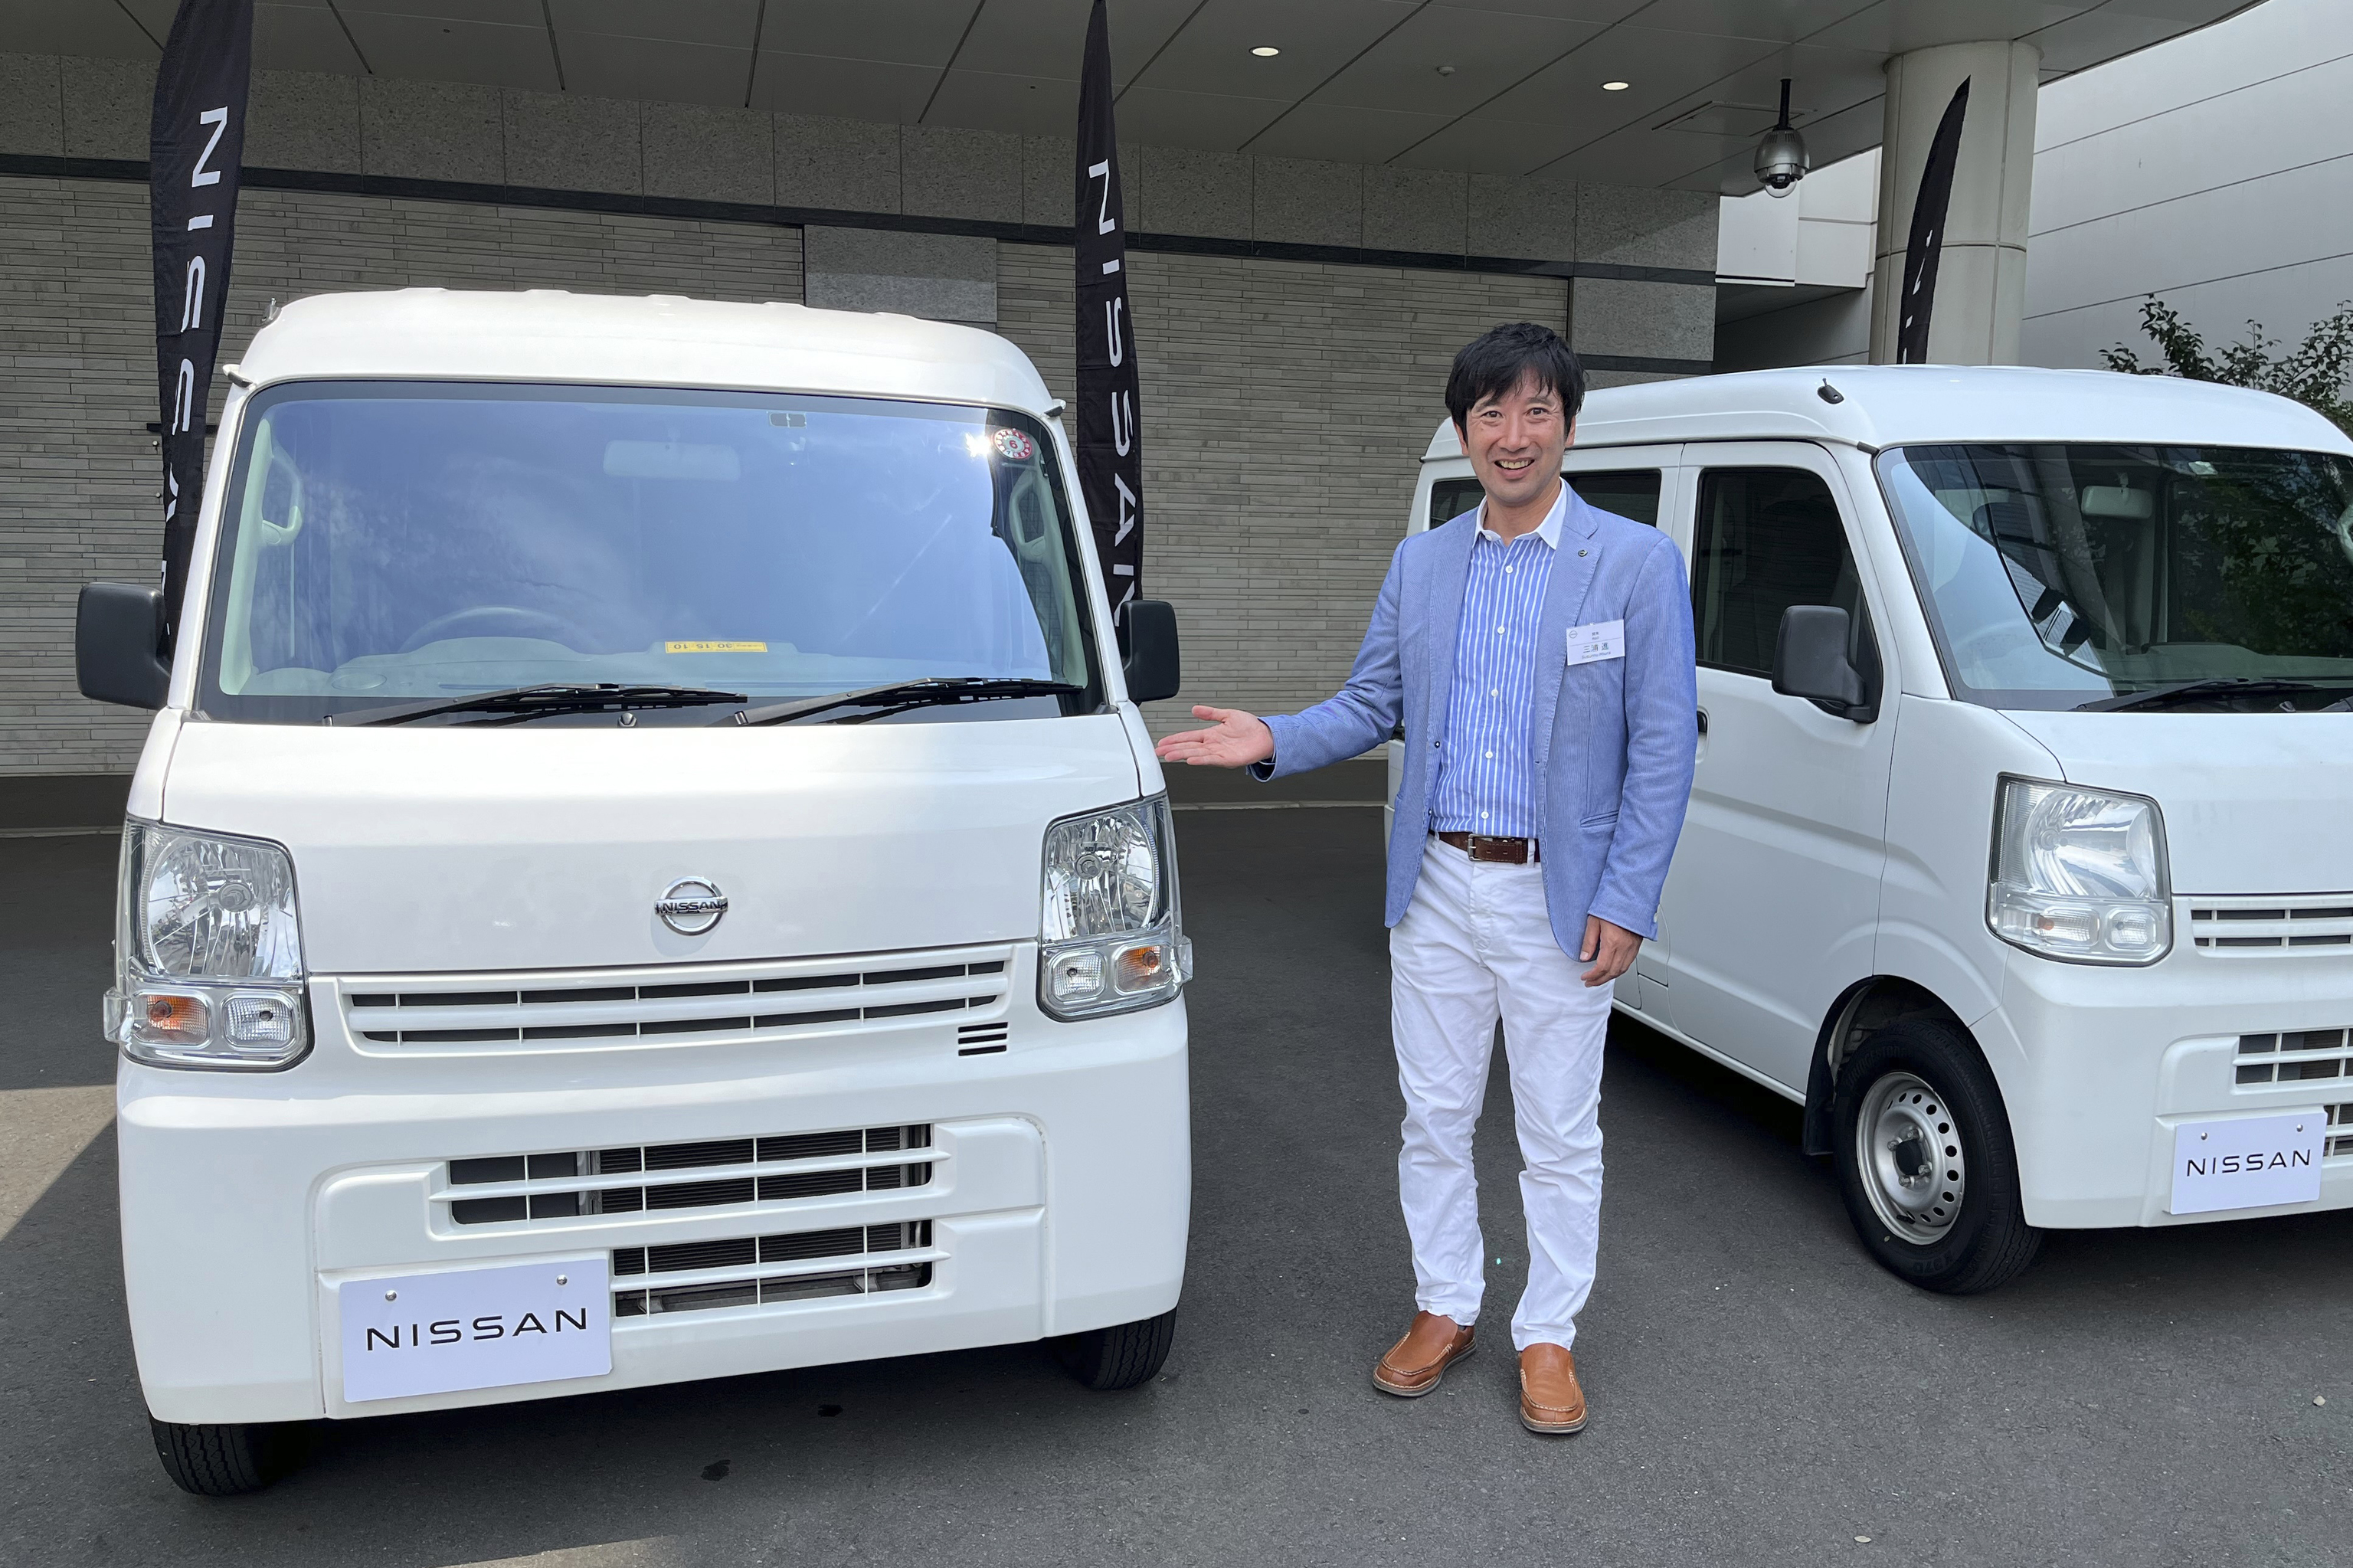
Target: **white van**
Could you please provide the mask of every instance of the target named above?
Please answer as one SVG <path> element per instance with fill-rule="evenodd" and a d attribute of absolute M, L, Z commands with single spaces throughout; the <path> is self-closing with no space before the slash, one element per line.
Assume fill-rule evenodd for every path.
<path fill-rule="evenodd" d="M 85 589 L 77 641 L 86 694 L 157 709 L 129 801 L 108 1034 L 118 1044 L 122 1251 L 136 1359 L 165 1468 L 191 1491 L 248 1490 L 281 1462 L 283 1424 L 522 1400 L 819 1363 L 1051 1338 L 1093 1387 L 1148 1380 L 1168 1352 L 1190 1206 L 1184 939 L 1162 778 L 1135 705 L 1175 690 L 1175 630 L 1165 604 L 1108 613 L 1058 404 L 1012 345 L 977 330 L 784 305 L 411 291 L 303 300 L 282 312 L 233 367 L 174 658 L 158 658 L 158 594 L 119 584 Z"/>
<path fill-rule="evenodd" d="M 1589 503 L 1669 531 L 1691 564 L 1699 669 L 1696 787 L 1660 912 L 1661 932 L 1616 991 L 1619 1008 L 1804 1107 L 1808 1151 L 1832 1154 L 1853 1224 L 1878 1260 L 1917 1285 L 1955 1293 L 1992 1287 L 2031 1260 L 2040 1229 L 2172 1224 L 2353 1207 L 2353 440 L 2307 408 L 2265 394 L 2166 379 L 2005 368 L 1842 366 L 1696 378 L 1595 392 L 1583 408 L 1566 477 Z M 1410 527 L 1430 528 L 1475 505 L 1479 488 L 1448 424 L 1425 454 Z"/>

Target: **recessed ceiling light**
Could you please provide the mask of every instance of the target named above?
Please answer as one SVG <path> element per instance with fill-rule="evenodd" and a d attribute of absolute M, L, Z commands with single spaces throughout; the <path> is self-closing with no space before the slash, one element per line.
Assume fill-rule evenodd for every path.
<path fill-rule="evenodd" d="M 1600 84 L 1602 90 L 1615 92 L 1628 90 L 1630 84 L 1623 80 L 1611 80 Z"/>
<path fill-rule="evenodd" d="M 1279 56 L 1282 51 L 1279 48 L 1272 46 L 1259 46 L 1253 48 L 1250 52 L 1254 56 L 1261 58 L 1273 58 Z"/>

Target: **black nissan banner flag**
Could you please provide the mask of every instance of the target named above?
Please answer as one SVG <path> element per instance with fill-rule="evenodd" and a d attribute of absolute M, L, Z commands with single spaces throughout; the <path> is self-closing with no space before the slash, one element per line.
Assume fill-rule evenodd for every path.
<path fill-rule="evenodd" d="M 1116 611 L 1138 592 L 1142 555 L 1141 448 L 1137 425 L 1139 382 L 1128 292 L 1122 187 L 1118 166 L 1105 0 L 1094 0 L 1086 42 L 1080 101 L 1075 214 L 1077 467 L 1110 601 Z"/>
<path fill-rule="evenodd" d="M 1941 120 L 1925 164 L 1909 229 L 1899 307 L 1896 363 L 1917 364 L 1927 362 L 1930 327 L 1940 255 L 1970 83 L 1966 78 L 1957 90 Z"/>
<path fill-rule="evenodd" d="M 253 0 L 182 0 L 159 65 L 151 126 L 150 178 L 164 486 L 164 606 L 167 642 L 178 628 L 202 491 L 206 418 L 230 266 L 249 74 Z"/>

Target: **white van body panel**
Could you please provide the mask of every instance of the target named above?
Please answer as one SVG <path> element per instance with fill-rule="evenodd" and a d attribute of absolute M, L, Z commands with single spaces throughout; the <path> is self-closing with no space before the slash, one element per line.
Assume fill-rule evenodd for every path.
<path fill-rule="evenodd" d="M 276 840 L 297 860 L 305 955 L 314 973 L 342 974 L 717 962 L 803 953 L 865 953 L 1036 937 L 1039 919 L 1037 834 L 1047 821 L 1138 795 L 1138 773 L 1122 719 L 1110 714 L 1080 718 L 831 726 L 491 730 L 187 724 L 174 758 L 169 814 L 176 825 Z M 653 896 L 684 875 L 712 876 L 732 902 L 727 917 L 704 936 L 680 936 L 655 916 Z"/>
<path fill-rule="evenodd" d="M 1823 472 L 1840 503 L 1886 671 L 1879 718 L 1859 726 L 1746 678 L 1701 670 L 1702 707 L 1709 712 L 1691 817 L 1670 878 L 1660 932 L 1617 997 L 1628 1012 L 1795 1100 L 1821 1086 L 1815 1050 L 1852 1048 L 1832 1028 L 1874 983 L 1900 980 L 1929 993 L 1972 1033 L 2001 1087 L 2017 1147 L 2027 1219 L 2042 1226 L 2163 1225 L 2353 1205 L 2353 1147 L 2327 1157 L 2316 1204 L 2178 1215 L 2167 1212 L 2174 1129 L 2183 1119 L 2295 1112 L 2353 1126 L 2353 1082 L 2237 1082 L 2241 1036 L 2353 1027 L 2353 959 L 2325 947 L 2259 951 L 2200 943 L 2200 909 L 2229 903 L 2243 917 L 2296 899 L 2315 912 L 2353 906 L 2353 837 L 2341 825 L 2353 789 L 2353 718 L 2334 715 L 2003 711 L 1951 698 L 1932 631 L 1872 466 L 1878 451 L 1900 443 L 2102 442 L 2353 452 L 2353 440 L 2310 409 L 2269 394 L 2168 378 L 1999 367 L 1840 366 L 1696 378 L 1595 391 L 1584 404 L 1567 466 L 1605 469 L 1672 450 L 1659 521 L 1690 558 L 1699 476 L 1706 468 L 1765 462 Z M 1987 882 L 1997 789 L 2005 774 L 2148 795 L 2163 812 L 2175 906 L 2173 948 L 2155 964 L 2126 969 L 2055 961 L 2010 947 L 1987 927 Z M 1471 471 L 1449 422 L 1427 444 L 1408 531 L 1427 527 L 1432 484 Z M 1774 737 L 1733 778 L 1713 754 L 1745 729 Z M 1876 857 L 1873 906 L 1816 882 L 1862 881 Z M 1858 808 L 1875 789 L 1884 804 L 1876 826 Z"/>
<path fill-rule="evenodd" d="M 1589 396 L 1577 423 L 1578 446 L 1779 439 L 1813 440 L 1874 450 L 1906 443 L 2070 441 L 2230 446 L 2353 452 L 2353 440 L 2309 408 L 2272 394 L 2174 378 L 2019 367 L 1841 365 L 1689 378 L 1599 390 Z M 1820 396 L 1826 383 L 1841 398 L 1834 405 Z"/>
<path fill-rule="evenodd" d="M 1711 1043 L 1742 1039 L 1741 1060 L 1786 1089 L 1802 1091 L 1822 1019 L 1854 976 L 1872 972 L 1886 837 L 1885 820 L 1895 725 L 1859 724 L 1777 694 L 1757 679 L 1702 665 L 1697 673 L 1698 706 L 1705 727 L 1683 836 L 1662 897 L 1661 913 L 1672 932 L 1667 955 L 1667 1014 L 1677 1028 Z M 1687 493 L 1704 468 L 1799 468 L 1820 478 L 1851 520 L 1857 513 L 1843 473 L 1829 450 L 1813 442 L 1717 442 L 1682 448 Z M 1862 585 L 1874 625 L 1886 620 L 1888 608 L 1867 571 Z"/>
<path fill-rule="evenodd" d="M 446 1408 L 1028 1340 L 1134 1321 L 1172 1308 L 1182 1285 L 1190 1196 L 1187 1016 L 1182 996 L 1143 1010 L 1065 1022 L 1039 1006 L 1041 842 L 1050 821 L 1160 790 L 1146 732 L 1124 688 L 1101 589 L 1080 599 L 1100 657 L 1106 711 L 1060 718 L 784 726 L 460 728 L 222 722 L 191 712 L 231 461 L 211 466 L 169 705 L 153 719 L 130 798 L 136 818 L 280 843 L 293 860 L 311 1046 L 295 1065 L 269 1073 L 172 1070 L 123 1060 L 118 1077 L 123 1262 L 135 1352 L 151 1412 L 172 1423 L 280 1421 Z M 544 382 L 843 395 L 1013 408 L 1047 424 L 1088 584 L 1098 579 L 1071 453 L 1035 369 L 995 334 L 906 318 L 687 301 L 410 291 L 296 301 L 261 331 L 233 377 L 216 451 L 235 453 L 250 388 L 308 378 Z M 617 1319 L 607 1376 L 349 1404 L 342 1398 L 337 1289 L 346 1280 L 902 1221 L 928 1224 L 931 1245 L 875 1257 L 930 1261 L 923 1287 Z M 924 1126 L 924 1184 L 755 1202 L 456 1224 L 452 1161 L 640 1149 L 834 1132 L 872 1133 Z M 818 980 L 892 1003 L 804 1022 L 608 1039 L 457 1038 L 535 986 L 647 990 L 671 1022 L 763 1006 L 701 993 L 716 985 L 814 997 Z M 731 907 L 705 936 L 683 937 L 657 919 L 652 901 L 683 876 L 715 880 Z M 403 1037 L 428 1004 L 438 1033 Z M 954 997 L 955 1013 L 895 1005 Z"/>
<path fill-rule="evenodd" d="M 2345 819 L 2353 798 L 2345 722 L 2335 715 L 2181 713 L 2113 715 L 2064 712 L 2018 712 L 2009 717 L 2063 761 L 2066 781 L 2152 797 L 2162 805 L 2175 892 L 2219 895 L 2331 892 L 2353 889 L 2353 831 Z"/>
<path fill-rule="evenodd" d="M 235 368 L 241 381 L 256 389 L 281 380 L 325 377 L 448 380 L 520 380 L 897 397 L 1017 408 L 1043 417 L 1050 400 L 1034 367 L 1018 347 L 994 334 L 909 317 L 824 310 L 787 303 L 738 304 L 663 296 L 620 298 L 543 290 L 509 293 L 408 289 L 295 301 L 283 308 Z"/>
<path fill-rule="evenodd" d="M 1190 1191 L 1185 1119 L 1157 1113 L 1187 1094 L 1184 1003 L 1093 1022 L 1056 1024 L 1036 1011 L 1030 949 L 1016 949 L 1008 1011 L 1017 1046 L 1003 1054 L 959 1059 L 936 1025 L 792 1044 L 400 1062 L 361 1055 L 339 1022 L 332 980 L 313 982 L 319 1038 L 302 1075 L 195 1075 L 125 1065 L 119 1086 L 126 1284 L 142 1385 L 152 1413 L 167 1422 L 276 1421 L 461 1406 L 1021 1340 L 1151 1316 L 1176 1299 Z M 632 1243 L 689 1243 L 780 1230 L 930 1217 L 943 1257 L 929 1288 L 620 1320 L 613 1330 L 613 1372 L 604 1377 L 347 1405 L 336 1361 L 335 1287 L 344 1278 L 579 1255 L 612 1245 L 613 1215 L 515 1228 L 448 1225 L 446 1161 L 459 1158 L 930 1119 L 934 1181 L 907 1192 L 803 1200 L 788 1221 L 741 1208 L 627 1216 Z M 217 1282 L 189 1268 L 206 1255 L 226 1259 Z"/>
<path fill-rule="evenodd" d="M 1885 871 L 1881 895 L 1875 957 L 1870 968 L 1849 976 L 1849 984 L 1875 973 L 1913 980 L 1940 999 L 1964 1024 L 1973 1026 L 1999 1006 L 2011 949 L 1994 937 L 1982 919 L 1997 781 L 2004 774 L 2049 778 L 2060 771 L 2057 759 L 2002 714 L 1972 704 L 1914 698 L 1906 694 L 1893 715 L 1898 736 L 1888 796 Z"/>

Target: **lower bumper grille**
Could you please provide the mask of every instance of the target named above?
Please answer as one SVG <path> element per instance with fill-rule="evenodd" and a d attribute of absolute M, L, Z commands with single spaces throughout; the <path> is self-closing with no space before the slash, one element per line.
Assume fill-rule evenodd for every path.
<path fill-rule="evenodd" d="M 2353 1031 L 2336 1029 L 2243 1035 L 2239 1038 L 2234 1062 L 2235 1082 L 2242 1086 L 2353 1077 Z"/>
<path fill-rule="evenodd" d="M 938 1253 L 932 1249 L 932 1223 L 919 1221 L 615 1249 L 611 1255 L 616 1317 L 632 1317 L 729 1308 L 802 1299 L 920 1288 L 930 1284 Z"/>
<path fill-rule="evenodd" d="M 931 1127 L 914 1124 L 670 1144 L 453 1160 L 448 1166 L 449 1216 L 459 1225 L 543 1221 L 785 1201 L 921 1187 L 932 1181 L 934 1162 L 946 1156 L 933 1150 Z M 617 1174 L 635 1179 L 626 1183 L 609 1183 Z M 675 1171 L 686 1180 L 658 1180 Z"/>
<path fill-rule="evenodd" d="M 2329 1130 L 2325 1151 L 2326 1156 L 2353 1155 L 2353 1101 L 2327 1107 Z"/>

